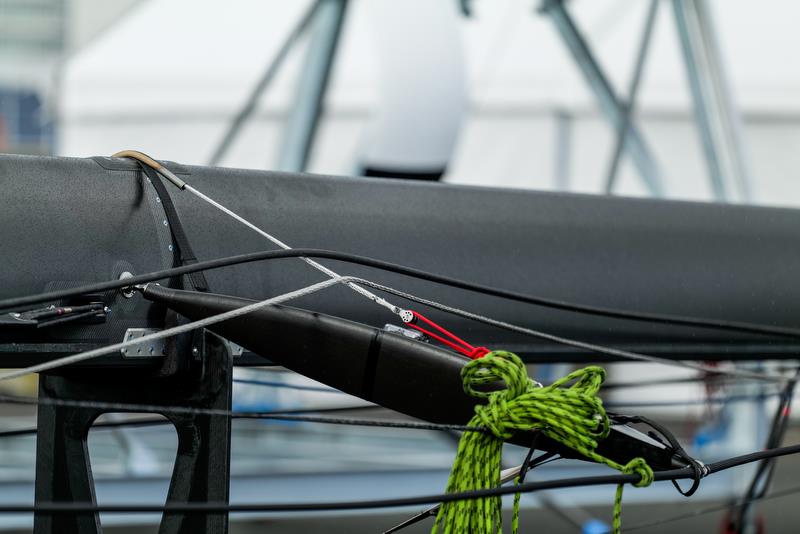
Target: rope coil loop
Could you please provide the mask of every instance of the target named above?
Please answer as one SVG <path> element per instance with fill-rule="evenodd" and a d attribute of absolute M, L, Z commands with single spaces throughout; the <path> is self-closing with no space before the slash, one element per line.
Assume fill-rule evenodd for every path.
<path fill-rule="evenodd" d="M 653 482 L 653 472 L 643 458 L 635 458 L 624 466 L 595 453 L 599 441 L 609 435 L 610 422 L 598 393 L 606 375 L 604 368 L 592 366 L 577 370 L 543 388 L 529 377 L 524 363 L 513 352 L 495 351 L 465 365 L 461 373 L 465 392 L 471 396 L 487 400 L 486 404 L 475 406 L 475 414 L 468 425 L 488 429 L 490 433 L 471 432 L 462 435 L 447 487 L 447 493 L 496 487 L 499 483 L 502 446 L 504 440 L 521 431 L 537 431 L 593 460 L 628 474 L 638 474 L 641 478 L 634 486 L 643 487 Z M 491 534 L 502 531 L 501 501 L 497 496 L 479 499 L 444 503 L 439 510 L 432 532 L 461 533 Z M 614 533 L 620 532 L 622 485 L 619 485 L 614 505 Z M 519 501 L 515 499 L 512 532 L 516 533 Z"/>

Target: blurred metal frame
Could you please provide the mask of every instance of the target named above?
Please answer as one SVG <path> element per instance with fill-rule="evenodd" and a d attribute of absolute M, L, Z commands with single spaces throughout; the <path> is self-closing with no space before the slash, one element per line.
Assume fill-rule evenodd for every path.
<path fill-rule="evenodd" d="M 238 136 L 247 120 L 251 118 L 261 97 L 279 71 L 289 53 L 302 35 L 304 35 L 310 23 L 313 19 L 320 4 L 319 1 L 315 0 L 296 25 L 290 32 L 251 91 L 248 97 L 240 109 L 232 119 L 220 141 L 209 159 L 208 165 L 213 166 L 218 165 L 226 155 L 231 146 Z"/>
<path fill-rule="evenodd" d="M 660 0 L 651 0 L 633 72 L 628 92 L 627 100 L 624 104 L 624 112 L 622 124 L 618 129 L 615 144 L 615 148 L 609 168 L 606 181 L 605 194 L 612 194 L 618 173 L 620 160 L 628 138 L 627 134 L 630 127 L 632 116 L 635 110 L 636 100 L 647 56 L 652 39 L 652 35 Z"/>
<path fill-rule="evenodd" d="M 655 197 L 664 196 L 664 189 L 660 172 L 652 152 L 641 133 L 634 123 L 626 120 L 626 106 L 617 95 L 606 75 L 594 56 L 589 46 L 567 11 L 563 0 L 544 0 L 540 8 L 540 12 L 550 17 L 564 42 L 569 50 L 595 96 L 602 111 L 615 129 L 626 131 L 625 136 L 627 140 L 624 146 L 637 168 L 647 190 Z"/>
<path fill-rule="evenodd" d="M 705 0 L 672 0 L 675 21 L 689 83 L 696 121 L 708 167 L 708 176 L 713 199 L 720 201 L 747 201 L 751 199 L 751 180 L 743 140 L 741 120 L 734 103 L 724 70 L 720 49 L 708 4 Z M 630 155 L 650 193 L 655 196 L 664 195 L 664 187 L 652 154 L 630 117 L 650 41 L 658 0 L 653 0 L 646 22 L 632 79 L 627 103 L 618 98 L 585 39 L 581 34 L 566 8 L 564 0 L 543 0 L 540 12 L 550 17 L 594 94 L 601 109 L 617 132 L 617 142 L 606 182 L 606 193 L 612 192 L 618 169 L 618 162 L 623 150 Z"/>
<path fill-rule="evenodd" d="M 296 87 L 295 98 L 290 108 L 290 113 L 286 123 L 280 156 L 276 169 L 291 172 L 301 172 L 306 170 L 313 142 L 322 112 L 324 98 L 329 81 L 335 56 L 345 17 L 348 0 L 319 0 L 311 27 L 311 38 Z"/>
<path fill-rule="evenodd" d="M 704 0 L 673 0 L 672 4 L 694 106 L 694 112 L 706 159 L 711 187 L 715 198 L 722 201 L 747 201 L 751 199 L 751 182 L 743 140 L 741 119 L 733 101 L 729 84 L 725 74 L 722 58 L 708 3 Z"/>
<path fill-rule="evenodd" d="M 297 88 L 286 122 L 283 140 L 276 169 L 295 172 L 306 170 L 314 139 L 322 112 L 323 103 L 344 21 L 348 0 L 315 0 L 288 35 L 240 109 L 233 118 L 209 159 L 209 165 L 218 165 L 225 156 L 246 122 L 253 114 L 262 95 L 277 74 L 295 44 L 308 31 L 311 37 L 303 63 L 301 72 L 296 82 Z"/>

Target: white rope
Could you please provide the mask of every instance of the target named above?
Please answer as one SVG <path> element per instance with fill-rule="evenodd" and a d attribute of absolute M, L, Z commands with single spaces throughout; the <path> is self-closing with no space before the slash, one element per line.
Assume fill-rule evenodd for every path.
<path fill-rule="evenodd" d="M 291 250 L 290 246 L 267 232 L 258 227 L 224 206 L 186 183 L 185 189 L 199 198 L 233 218 L 261 235 L 279 247 L 285 250 Z M 374 302 L 390 310 L 395 314 L 400 315 L 405 311 L 398 307 L 369 291 L 355 284 L 349 282 L 345 284 L 356 292 Z M 340 278 L 339 274 L 312 259 L 305 257 L 301 257 L 301 259 L 314 268 L 332 278 Z"/>
<path fill-rule="evenodd" d="M 358 278 L 353 278 L 354 282 L 364 285 L 443 311 L 497 327 L 561 344 L 594 352 L 598 352 L 624 358 L 692 369 L 715 374 L 721 374 L 743 378 L 781 382 L 786 382 L 790 378 L 782 375 L 755 372 L 738 369 L 722 369 L 693 362 L 673 360 L 609 347 L 601 346 L 558 336 L 497 320 L 427 299 L 370 281 Z"/>
<path fill-rule="evenodd" d="M 754 372 L 737 369 L 722 369 L 697 363 L 672 360 L 588 343 L 558 336 L 497 320 L 424 298 L 358 277 L 336 275 L 334 278 L 219 314 L 164 330 L 125 342 L 118 343 L 53 360 L 37 365 L 6 372 L 0 374 L 0 381 L 19 377 L 93 359 L 97 357 L 119 351 L 124 348 L 177 335 L 243 315 L 267 306 L 282 303 L 314 293 L 340 283 L 348 285 L 355 283 L 370 287 L 443 311 L 497 327 L 593 352 L 598 352 L 623 358 L 643 361 L 750 379 L 784 382 L 790 379 L 782 375 Z"/>
<path fill-rule="evenodd" d="M 184 324 L 130 340 L 56 359 L 40 364 L 3 373 L 0 373 L 0 381 L 18 378 L 30 374 L 90 360 L 100 356 L 117 352 L 124 348 L 177 335 L 250 313 L 264 307 L 285 302 L 305 296 L 341 283 L 347 283 L 353 277 L 337 277 L 333 278 L 261 301 L 196 321 Z"/>

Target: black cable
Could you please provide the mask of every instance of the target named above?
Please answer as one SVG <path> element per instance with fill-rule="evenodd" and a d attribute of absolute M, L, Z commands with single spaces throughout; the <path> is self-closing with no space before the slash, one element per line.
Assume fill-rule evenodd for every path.
<path fill-rule="evenodd" d="M 330 413 L 378 409 L 383 407 L 376 405 L 367 405 L 365 406 L 338 406 L 322 408 L 310 409 L 281 410 L 272 412 L 251 412 L 265 416 L 257 418 L 267 419 L 268 414 L 274 415 L 314 413 Z M 173 423 L 167 419 L 157 419 L 149 418 L 147 419 L 129 419 L 117 421 L 102 422 L 93 424 L 91 429 L 104 429 L 128 427 L 138 427 L 167 425 Z M 6 438 L 23 436 L 36 434 L 39 427 L 27 427 L 25 428 L 4 431 L 0 431 L 0 439 Z M 252 417 L 246 417 L 250 412 L 232 412 L 231 419 L 249 419 Z"/>
<path fill-rule="evenodd" d="M 106 513 L 197 512 L 209 512 L 252 513 L 348 510 L 384 508 L 430 504 L 530 492 L 567 488 L 638 483 L 641 479 L 639 474 L 619 474 L 530 482 L 514 485 L 456 493 L 426 495 L 400 498 L 355 501 L 290 503 L 253 503 L 233 504 L 217 502 L 202 502 L 128 505 L 124 504 L 100 504 L 81 502 L 44 502 L 33 504 L 0 504 L 0 513 L 88 513 L 93 512 Z M 763 459 L 800 453 L 800 444 L 791 446 L 750 453 L 709 464 L 704 467 L 704 476 Z M 668 481 L 694 478 L 693 468 L 689 467 L 655 472 L 654 481 Z"/>
<path fill-rule="evenodd" d="M 536 450 L 536 445 L 541 434 L 536 433 L 531 441 L 531 444 L 521 465 L 518 476 L 518 483 L 524 482 L 526 476 L 529 471 L 536 467 L 538 461 L 543 459 L 546 455 L 552 453 L 545 453 L 539 457 L 534 461 L 533 456 Z"/>
<path fill-rule="evenodd" d="M 800 368 L 798 368 L 792 380 L 786 384 L 781 396 L 781 400 L 775 414 L 766 446 L 767 449 L 780 446 L 788 428 L 790 417 L 791 404 L 793 400 L 797 382 L 800 377 Z M 764 468 L 767 472 L 766 477 L 758 492 L 747 497 L 761 497 L 766 493 L 773 477 L 776 462 L 772 461 Z"/>
<path fill-rule="evenodd" d="M 255 418 L 265 418 L 271 415 L 281 415 L 321 413 L 333 413 L 353 411 L 370 411 L 384 409 L 384 407 L 376 404 L 371 404 L 367 405 L 343 406 L 334 406 L 318 408 L 306 408 L 284 409 L 267 412 L 255 412 L 241 411 L 235 412 L 230 416 L 234 419 L 242 419 L 251 418 L 247 415 L 251 413 L 259 415 Z M 477 429 L 477 427 L 469 427 L 465 425 L 455 425 L 463 428 Z M 453 430 L 450 428 L 442 428 L 442 430 Z"/>
<path fill-rule="evenodd" d="M 703 375 L 675 378 L 658 379 L 624 382 L 607 382 L 602 385 L 603 390 L 616 389 L 642 388 L 656 386 L 692 383 L 700 383 L 712 380 L 716 384 L 728 381 L 735 381 L 734 377 L 728 377 L 724 375 L 713 375 L 709 376 Z"/>
<path fill-rule="evenodd" d="M 37 398 L 8 395 L 0 395 L 0 403 L 27 405 L 47 405 L 99 409 L 122 412 L 142 412 L 221 416 L 239 419 L 262 419 L 307 422 L 326 424 L 392 428 L 403 428 L 420 430 L 489 432 L 487 428 L 464 425 L 370 419 L 334 418 L 299 415 L 294 415 L 300 413 L 321 413 L 328 409 L 320 409 L 300 411 L 285 410 L 264 412 L 248 412 L 209 408 L 198 408 L 182 406 L 170 406 L 69 399 L 45 397 Z M 359 409 L 359 407 L 348 407 L 347 410 Z M 371 405 L 362 408 L 373 409 Z M 334 411 L 342 408 L 333 408 Z"/>
<path fill-rule="evenodd" d="M 384 407 L 378 405 L 368 405 L 364 406 L 339 406 L 311 409 L 283 410 L 272 412 L 252 412 L 253 416 L 248 415 L 249 412 L 229 412 L 230 416 L 235 419 L 247 418 L 266 419 L 283 414 L 324 413 L 358 410 L 376 410 Z M 614 409 L 622 407 L 663 407 L 680 406 L 706 403 L 706 399 L 684 401 L 627 402 L 604 402 L 604 407 Z M 125 420 L 112 422 L 95 424 L 92 428 L 137 426 L 168 424 L 167 420 Z M 19 436 L 36 433 L 36 427 L 4 431 L 0 431 L 0 438 Z M 712 400 L 718 402 L 726 402 L 762 399 L 771 395 L 742 395 Z M 120 410 L 125 409 L 141 409 L 143 405 L 114 404 L 100 403 L 100 407 L 106 407 Z M 452 431 L 459 432 L 466 430 L 477 430 L 479 428 L 442 426 L 435 426 L 432 430 Z M 10 401 L 0 395 L 0 402 L 6 402 L 20 404 L 35 404 L 39 402 L 34 400 L 18 400 Z M 63 401 L 62 405 L 69 406 L 86 407 L 83 401 Z M 627 416 L 621 416 L 615 413 L 614 417 L 620 421 Z M 86 401 L 92 403 L 90 407 L 98 407 L 98 403 L 91 401 Z M 355 420 L 354 424 L 363 422 L 361 420 Z M 224 415 L 215 412 L 210 415 Z M 297 421 L 307 421 L 303 417 Z M 163 411 L 170 411 L 168 407 Z M 418 428 L 416 425 L 409 428 Z"/>
<path fill-rule="evenodd" d="M 756 461 L 768 458 L 775 458 L 791 454 L 800 453 L 800 444 L 793 445 L 765 450 L 758 451 L 730 458 L 706 465 L 709 474 L 718 472 Z"/>
<path fill-rule="evenodd" d="M 91 429 L 105 429 L 125 427 L 135 427 L 156 426 L 168 424 L 173 424 L 165 419 L 157 419 L 149 418 L 147 419 L 132 419 L 117 421 L 102 422 L 93 424 Z M 4 431 L 0 431 L 0 439 L 6 438 L 23 436 L 36 434 L 39 427 L 28 427 L 24 428 Z"/>
<path fill-rule="evenodd" d="M 773 478 L 776 465 L 774 459 L 766 462 L 767 466 L 764 470 L 766 474 L 759 490 L 752 495 L 755 497 L 759 497 L 766 493 Z M 772 447 L 779 446 L 783 439 L 788 428 L 789 418 L 788 414 L 781 417 L 781 422 L 777 428 L 777 439 L 771 440 L 770 448 Z"/>
<path fill-rule="evenodd" d="M 728 503 L 725 503 L 704 508 L 683 514 L 680 514 L 649 522 L 641 523 L 625 527 L 626 532 L 659 526 L 665 524 L 686 519 L 691 519 L 700 516 L 727 510 L 732 506 Z M 739 506 L 761 501 L 771 500 L 795 494 L 800 493 L 800 486 L 796 486 L 777 491 L 771 494 L 734 503 L 734 506 Z M 609 530 L 602 534 L 610 534 Z"/>
<path fill-rule="evenodd" d="M 715 397 L 703 399 L 694 399 L 659 401 L 604 401 L 604 407 L 609 408 L 647 408 L 712 404 L 725 404 L 731 402 L 764 400 L 782 395 L 779 393 L 764 393 L 762 394 L 754 394 L 732 395 L 721 397 Z"/>
<path fill-rule="evenodd" d="M 683 490 L 676 480 L 672 480 L 672 484 L 680 494 L 686 497 L 692 496 L 699 488 L 701 480 L 705 475 L 705 473 L 701 463 L 687 453 L 683 447 L 671 431 L 659 423 L 643 416 L 623 416 L 615 415 L 616 421 L 644 424 L 652 428 L 669 443 L 674 455 L 683 460 L 693 471 L 692 484 L 688 490 Z M 664 443 L 657 435 L 651 432 L 650 437 Z"/>
<path fill-rule="evenodd" d="M 756 400 L 771 398 L 781 394 L 777 392 L 754 394 L 732 395 L 724 397 L 717 397 L 702 399 L 690 399 L 670 401 L 604 401 L 604 407 L 609 408 L 628 407 L 637 408 L 696 405 L 709 403 L 720 404 L 737 401 Z M 640 382 L 611 382 L 602 384 L 602 390 L 634 388 L 689 383 L 699 383 L 712 379 L 716 383 L 734 380 L 723 380 L 729 378 L 723 375 L 716 375 L 712 377 L 695 377 L 647 380 Z M 236 379 L 232 382 L 249 385 L 318 392 L 346 395 L 344 392 L 327 386 L 315 386 L 249 378 Z M 271 371 L 261 370 L 266 374 L 272 373 Z"/>
<path fill-rule="evenodd" d="M 0 300 L 0 310 L 12 309 L 89 293 L 102 292 L 196 272 L 252 262 L 283 258 L 304 257 L 321 258 L 357 264 L 453 287 L 534 305 L 573 312 L 619 319 L 748 333 L 800 339 L 800 329 L 743 322 L 629 311 L 575 303 L 524 294 L 466 281 L 384 261 L 347 253 L 308 248 L 298 249 L 262 251 L 221 258 L 135 276 L 125 279 L 92 284 L 81 287 Z"/>
<path fill-rule="evenodd" d="M 287 512 L 366 509 L 419 505 L 478 498 L 541 490 L 625 483 L 632 483 L 638 481 L 639 475 L 607 475 L 600 476 L 536 482 L 458 493 L 438 494 L 401 498 L 361 501 L 352 501 L 305 503 L 285 503 L 269 504 L 259 503 L 237 504 L 206 502 L 147 504 L 132 505 L 120 504 L 101 505 L 82 502 L 42 502 L 31 505 L 23 504 L 0 504 L 0 513 L 87 513 L 91 512 L 136 513 L 167 512 L 224 512 L 235 513 L 258 512 Z"/>
<path fill-rule="evenodd" d="M 248 412 L 231 412 L 230 416 L 234 419 L 254 418 L 267 419 L 283 414 L 326 413 L 357 410 L 376 410 L 383 407 L 377 405 L 370 405 L 366 406 L 338 406 L 325 408 L 290 410 L 284 410 L 273 412 L 253 412 L 251 417 Z M 96 423 L 91 428 L 104 428 L 154 426 L 170 423 L 164 419 L 151 419 L 133 420 Z M 633 407 L 652 407 L 686 405 L 690 402 L 679 402 L 649 403 L 603 403 L 606 408 Z M 28 428 L 0 431 L 0 439 L 34 434 L 38 431 L 36 427 L 26 427 Z M 433 430 L 456 432 L 468 430 L 479 430 L 476 428 L 452 428 L 448 426 L 441 428 L 437 425 Z M 750 400 L 760 398 L 760 396 L 744 396 L 718 400 L 722 401 L 741 400 Z M 127 405 L 114 405 L 115 409 L 122 409 Z M 304 418 L 289 419 L 289 420 L 308 421 Z M 354 420 L 354 424 L 359 424 L 365 420 Z M 1 397 L 0 402 L 8 402 Z M 412 429 L 420 428 L 413 425 Z M 84 405 L 75 403 L 78 407 Z M 697 401 L 698 404 L 706 401 Z M 165 411 L 169 411 L 168 407 Z"/>
<path fill-rule="evenodd" d="M 276 388 L 318 392 L 325 393 L 332 393 L 341 395 L 345 395 L 345 393 L 339 390 L 329 387 L 296 384 L 274 381 L 268 381 L 257 379 L 233 379 L 233 383 L 237 383 L 247 385 L 252 385 Z"/>
<path fill-rule="evenodd" d="M 524 481 L 525 476 L 528 471 L 540 465 L 546 464 L 561 458 L 556 456 L 556 453 L 549 452 L 541 455 L 531 462 L 532 457 L 535 450 L 535 444 L 541 434 L 536 434 L 532 440 L 532 444 L 519 470 L 516 480 L 516 484 Z M 417 514 L 397 525 L 383 532 L 383 534 L 392 534 L 401 531 L 430 517 L 436 516 L 442 506 L 437 505 Z M 510 467 L 500 465 L 503 470 L 507 469 Z M 581 524 L 573 524 L 573 526 L 580 528 Z M 501 476 L 501 484 L 504 483 Z M 561 510 L 555 510 L 558 514 Z"/>
<path fill-rule="evenodd" d="M 562 459 L 556 452 L 545 452 L 534 459 L 532 458 L 535 448 L 530 448 L 520 468 L 518 479 L 519 484 L 523 483 L 528 473 L 537 467 L 555 461 Z"/>
<path fill-rule="evenodd" d="M 735 522 L 732 526 L 736 532 L 741 531 L 744 527 L 750 507 L 749 502 L 765 495 L 771 483 L 774 474 L 776 459 L 767 459 L 760 462 L 753 476 L 743 499 L 744 504 L 738 505 L 738 512 L 730 515 L 733 521 L 735 517 Z M 789 420 L 789 411 L 797 382 L 800 377 L 800 367 L 792 378 L 785 385 L 781 393 L 779 402 L 770 427 L 770 431 L 765 444 L 765 450 L 779 446 L 785 435 Z"/>

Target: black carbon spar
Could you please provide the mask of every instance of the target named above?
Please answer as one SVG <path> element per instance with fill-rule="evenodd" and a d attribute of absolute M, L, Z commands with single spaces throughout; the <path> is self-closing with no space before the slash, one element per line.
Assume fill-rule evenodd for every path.
<path fill-rule="evenodd" d="M 463 393 L 461 369 L 470 360 L 456 353 L 391 332 L 324 314 L 285 306 L 266 306 L 253 312 L 210 326 L 210 330 L 275 363 L 347 393 L 416 418 L 443 424 L 466 424 L 472 416 L 478 400 Z M 676 456 L 673 449 L 623 424 L 613 424 L 611 434 L 599 444 L 598 453 L 623 464 L 638 456 L 643 457 L 656 470 L 683 467 L 687 464 Z M 252 304 L 252 300 L 216 294 L 172 289 L 149 283 L 141 292 L 146 299 L 163 304 L 192 320 L 197 320 Z M 538 436 L 536 448 L 559 453 L 564 457 L 582 458 L 573 451 L 543 436 Z M 529 447 L 534 433 L 515 434 L 508 442 Z"/>
<path fill-rule="evenodd" d="M 800 312 L 800 287 L 795 282 L 800 252 L 795 246 L 800 210 L 555 193 L 424 183 L 192 166 L 163 162 L 174 175 L 292 245 L 354 253 L 512 292 L 638 313 L 675 315 L 794 329 Z M 121 158 L 59 158 L 0 155 L 0 250 L 9 252 L 0 266 L 0 300 L 69 289 L 169 268 L 176 265 L 163 207 L 136 162 Z M 796 339 L 593 316 L 461 292 L 394 273 L 380 273 L 381 283 L 525 327 L 601 345 L 678 360 L 796 359 L 800 345 Z M 6 368 L 22 367 L 121 341 L 129 328 L 163 329 L 163 316 L 154 304 L 103 291 L 93 296 L 110 309 L 104 322 L 74 321 L 37 329 L 0 329 L 0 355 Z M 217 210 L 205 209 L 196 197 L 170 187 L 170 193 L 199 261 L 264 250 L 266 239 Z M 243 264 L 206 273 L 210 289 L 218 293 L 261 300 L 319 280 L 310 268 L 286 268 L 289 260 Z M 528 361 L 596 362 L 597 355 L 455 317 L 447 325 L 481 345 L 508 347 Z M 378 327 L 386 320 L 352 296 L 324 292 L 312 298 L 314 310 Z M 93 366 L 148 366 L 154 362 L 115 354 L 91 361 Z M 349 275 L 375 280 L 376 268 L 358 265 L 346 268 Z M 78 307 L 92 301 L 74 299 L 53 304 Z M 258 364 L 247 355 L 234 364 Z M 343 267 L 338 260 L 325 261 L 334 270 Z M 486 210 L 487 204 L 502 206 L 501 210 Z"/>

